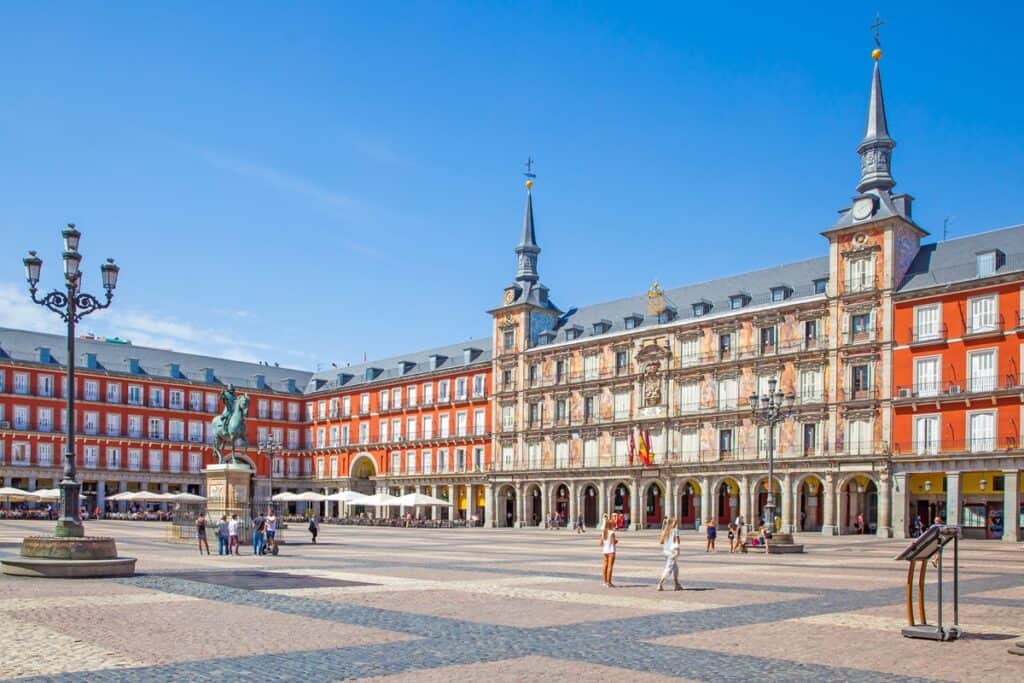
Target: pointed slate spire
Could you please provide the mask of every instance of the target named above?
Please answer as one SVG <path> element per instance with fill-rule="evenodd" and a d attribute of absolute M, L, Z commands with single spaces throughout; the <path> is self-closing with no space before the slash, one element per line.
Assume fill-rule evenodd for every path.
<path fill-rule="evenodd" d="M 532 202 L 532 180 L 526 180 L 527 193 L 521 241 L 515 250 L 518 262 L 516 281 L 521 282 L 536 283 L 539 278 L 537 270 L 537 258 L 541 250 L 537 244 L 535 235 Z"/>
<path fill-rule="evenodd" d="M 875 61 L 868 108 L 865 136 L 857 148 L 857 152 L 861 159 L 861 180 L 856 190 L 862 193 L 870 191 L 890 191 L 896 184 L 891 174 L 891 153 L 896 144 L 888 132 L 879 62 L 882 50 L 876 48 L 872 55 Z"/>

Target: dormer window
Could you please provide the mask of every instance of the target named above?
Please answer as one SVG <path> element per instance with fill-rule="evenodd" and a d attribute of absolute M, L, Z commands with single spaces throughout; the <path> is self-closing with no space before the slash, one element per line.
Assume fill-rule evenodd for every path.
<path fill-rule="evenodd" d="M 657 317 L 657 320 L 659 324 L 667 323 L 671 321 L 675 318 L 676 312 L 672 307 L 667 307 L 659 313 Z"/>
<path fill-rule="evenodd" d="M 634 329 L 639 326 L 643 319 L 643 317 L 638 313 L 633 313 L 630 315 L 625 317 L 624 322 L 625 329 Z"/>
<path fill-rule="evenodd" d="M 978 252 L 976 255 L 976 263 L 977 277 L 986 277 L 994 275 L 1000 264 L 1000 252 L 997 250 L 990 250 L 992 251 Z"/>
<path fill-rule="evenodd" d="M 693 317 L 699 317 L 705 315 L 711 311 L 712 303 L 706 300 L 702 300 L 692 304 Z"/>
<path fill-rule="evenodd" d="M 573 340 L 578 339 L 582 332 L 582 329 L 578 326 L 572 326 L 565 329 L 565 336 L 566 340 Z"/>
<path fill-rule="evenodd" d="M 779 302 L 787 299 L 790 295 L 791 289 L 785 285 L 778 285 L 771 288 L 771 302 Z"/>
<path fill-rule="evenodd" d="M 813 281 L 815 293 L 825 293 L 827 286 L 828 282 L 828 278 L 818 278 Z"/>
<path fill-rule="evenodd" d="M 730 296 L 730 308 L 733 310 L 741 309 L 749 303 L 750 299 L 749 295 L 745 293 L 738 293 Z"/>
<path fill-rule="evenodd" d="M 609 331 L 611 327 L 611 322 L 607 320 L 601 320 L 593 324 L 593 334 L 597 335 L 605 333 Z"/>
<path fill-rule="evenodd" d="M 555 337 L 555 332 L 548 330 L 538 333 L 538 339 L 539 343 L 544 344 L 553 342 Z"/>

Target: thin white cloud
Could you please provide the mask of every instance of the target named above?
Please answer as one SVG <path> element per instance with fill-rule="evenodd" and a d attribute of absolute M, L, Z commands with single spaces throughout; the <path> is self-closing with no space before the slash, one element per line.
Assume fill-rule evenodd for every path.
<path fill-rule="evenodd" d="M 26 329 L 59 334 L 66 330 L 66 325 L 58 315 L 32 302 L 26 285 L 19 285 L 11 283 L 0 283 L 0 326 L 18 329 Z"/>

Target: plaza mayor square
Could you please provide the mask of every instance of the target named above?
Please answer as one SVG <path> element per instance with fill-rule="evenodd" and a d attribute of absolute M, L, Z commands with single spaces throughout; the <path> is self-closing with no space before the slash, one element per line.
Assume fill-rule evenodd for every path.
<path fill-rule="evenodd" d="M 905 3 L 893 8 L 506 3 L 332 3 L 7 4 L 0 8 L 7 99 L 0 111 L 0 566 L 0 681 L 556 681 L 1024 681 L 1024 142 L 1019 34 L 1024 8 Z"/>

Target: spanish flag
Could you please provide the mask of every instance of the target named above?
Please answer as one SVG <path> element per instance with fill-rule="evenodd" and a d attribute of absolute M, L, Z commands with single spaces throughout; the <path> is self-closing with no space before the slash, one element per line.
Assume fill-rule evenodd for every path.
<path fill-rule="evenodd" d="M 646 466 L 651 466 L 653 463 L 653 456 L 651 452 L 649 430 L 639 430 L 638 447 L 638 456 Z"/>

